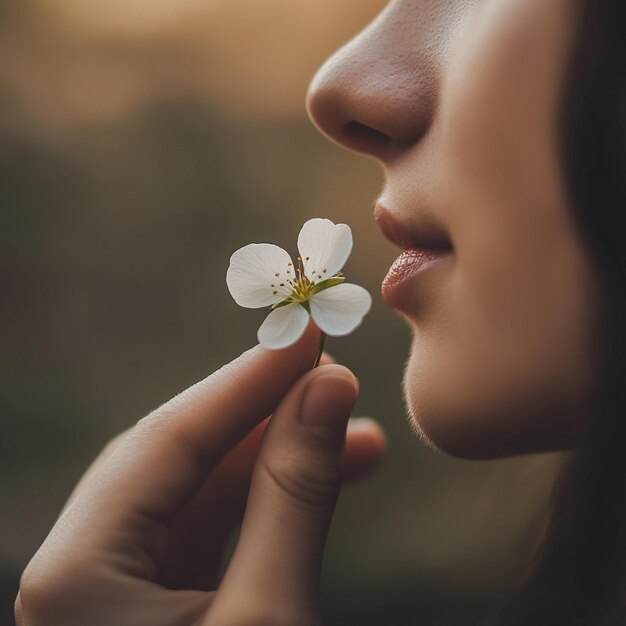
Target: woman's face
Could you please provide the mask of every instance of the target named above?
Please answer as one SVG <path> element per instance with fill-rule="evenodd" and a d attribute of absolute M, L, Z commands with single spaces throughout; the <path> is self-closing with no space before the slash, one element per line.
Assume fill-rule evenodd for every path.
<path fill-rule="evenodd" d="M 593 385 L 593 334 L 598 288 L 592 272 L 592 262 L 571 216 L 559 151 L 560 92 L 577 22 L 572 0 L 395 0 L 362 32 L 328 60 L 313 79 L 308 97 L 308 110 L 316 125 L 333 140 L 380 160 L 387 179 L 375 212 L 382 231 L 407 251 L 395 265 L 383 286 L 384 299 L 401 313 L 413 330 L 413 344 L 405 377 L 406 399 L 416 428 L 432 445 L 456 455 L 478 459 L 567 447 L 575 442 L 581 419 L 589 412 Z"/>

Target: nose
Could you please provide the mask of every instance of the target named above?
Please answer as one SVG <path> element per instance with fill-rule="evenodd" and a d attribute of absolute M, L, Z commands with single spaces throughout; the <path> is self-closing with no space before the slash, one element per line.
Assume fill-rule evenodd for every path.
<path fill-rule="evenodd" d="M 418 142 L 427 131 L 435 114 L 442 53 L 441 15 L 430 2 L 405 2 L 401 0 L 392 3 L 363 31 L 330 58 L 318 71 L 312 81 L 307 94 L 307 108 L 310 118 L 320 131 L 334 141 L 348 148 L 386 161 Z M 424 11 L 425 5 L 429 5 L 432 10 Z"/>

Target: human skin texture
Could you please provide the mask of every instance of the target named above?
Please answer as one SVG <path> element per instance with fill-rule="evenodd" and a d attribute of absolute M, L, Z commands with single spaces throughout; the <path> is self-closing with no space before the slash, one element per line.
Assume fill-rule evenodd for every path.
<path fill-rule="evenodd" d="M 319 345 L 320 333 L 312 324 L 298 343 L 286 349 L 272 351 L 256 346 L 167 402 L 111 442 L 82 477 L 56 523 L 23 574 L 15 607 L 17 626 L 292 626 L 319 626 L 322 622 L 318 590 L 323 547 L 341 482 L 362 478 L 373 470 L 384 449 L 384 436 L 373 420 L 347 422 L 358 393 L 358 383 L 350 371 L 323 358 L 321 367 L 311 369 Z M 229 538 L 241 521 L 238 544 L 222 578 L 220 566 Z"/>
<path fill-rule="evenodd" d="M 445 248 L 431 265 L 386 289 L 385 297 L 409 322 L 415 336 L 405 380 L 408 402 L 416 428 L 434 446 L 462 457 L 485 458 L 568 447 L 576 441 L 582 419 L 591 409 L 596 370 L 594 340 L 600 295 L 592 260 L 570 212 L 559 152 L 560 94 L 577 19 L 572 3 L 561 0 L 485 0 L 481 2 L 394 0 L 370 26 L 327 62 L 312 83 L 307 105 L 316 124 L 335 141 L 380 160 L 387 176 L 376 215 L 385 233 L 406 248 Z M 328 364 L 310 371 L 321 337 L 310 327 L 299 343 L 283 351 L 269 351 L 257 346 L 157 409 L 106 448 L 76 488 L 60 518 L 25 570 L 16 604 L 18 626 L 84 625 L 225 626 L 321 625 L 318 585 L 323 547 L 342 477 L 353 478 L 369 474 L 384 451 L 384 436 L 372 421 L 345 431 L 359 389 L 355 377 L 342 366 Z M 241 520 L 241 535 L 224 577 L 219 580 L 219 565 L 228 535 Z"/>
<path fill-rule="evenodd" d="M 334 141 L 379 160 L 385 171 L 385 185 L 378 199 L 377 215 L 383 229 L 403 247 L 442 247 L 450 250 L 435 263 L 384 296 L 409 323 L 414 337 L 404 380 L 407 402 L 415 429 L 431 445 L 462 458 L 489 458 L 568 448 L 576 443 L 584 417 L 591 411 L 597 366 L 594 347 L 601 295 L 591 257 L 570 210 L 559 145 L 561 95 L 577 24 L 576 4 L 570 0 L 393 0 L 370 25 L 326 62 L 311 83 L 307 103 L 312 122 Z"/>

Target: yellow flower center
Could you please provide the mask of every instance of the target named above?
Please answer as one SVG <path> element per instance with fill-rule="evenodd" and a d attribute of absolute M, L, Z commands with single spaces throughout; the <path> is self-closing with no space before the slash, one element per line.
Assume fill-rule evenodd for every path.
<path fill-rule="evenodd" d="M 297 265 L 294 269 L 290 262 L 284 278 L 279 271 L 275 275 L 278 282 L 271 284 L 274 296 L 280 294 L 276 287 L 287 287 L 291 289 L 291 294 L 273 306 L 275 308 L 294 303 L 306 303 L 316 293 L 336 284 L 343 282 L 344 278 L 340 272 L 329 278 L 326 277 L 327 273 L 326 267 L 320 270 L 310 271 L 309 274 L 320 279 L 318 281 L 312 280 L 305 273 L 303 265 L 311 259 L 307 257 L 303 261 L 301 257 L 297 257 Z"/>

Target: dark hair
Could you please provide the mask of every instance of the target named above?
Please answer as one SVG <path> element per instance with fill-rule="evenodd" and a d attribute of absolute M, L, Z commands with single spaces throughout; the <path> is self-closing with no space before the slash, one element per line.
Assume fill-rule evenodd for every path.
<path fill-rule="evenodd" d="M 597 343 L 601 380 L 595 401 L 596 411 L 585 427 L 584 435 L 554 486 L 550 519 L 540 546 L 514 598 L 498 621 L 505 626 L 626 626 L 626 201 L 626 3 L 622 0 L 578 0 L 578 28 L 562 91 L 561 139 L 563 171 L 575 219 L 591 251 L 605 298 L 601 304 L 602 314 Z"/>

